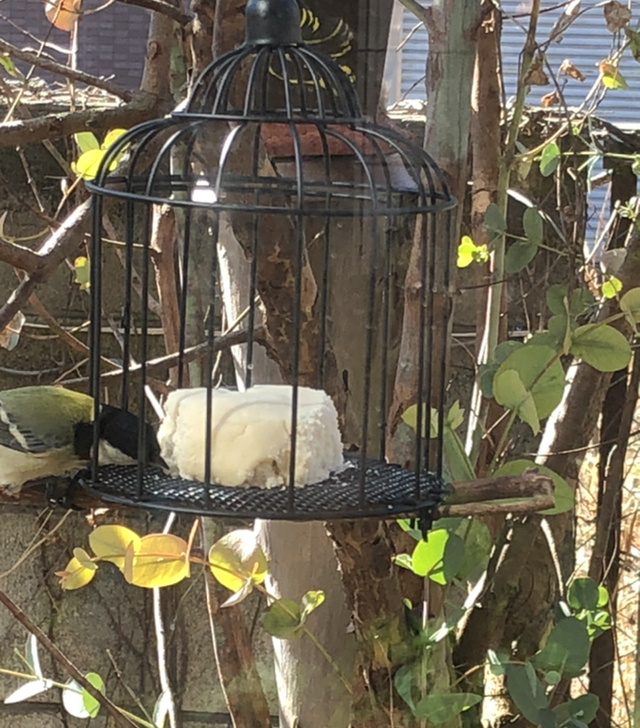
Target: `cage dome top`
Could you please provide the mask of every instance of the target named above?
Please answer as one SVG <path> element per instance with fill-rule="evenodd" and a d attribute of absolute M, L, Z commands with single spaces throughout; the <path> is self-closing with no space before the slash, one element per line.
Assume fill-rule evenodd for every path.
<path fill-rule="evenodd" d="M 364 215 L 415 215 L 455 207 L 443 174 L 433 159 L 420 147 L 389 126 L 377 125 L 364 117 L 352 80 L 338 64 L 302 41 L 298 0 L 247 0 L 245 43 L 211 63 L 199 76 L 184 107 L 163 118 L 138 125 L 120 137 L 104 156 L 95 179 L 87 184 L 92 192 L 181 207 L 214 206 L 233 211 L 239 203 L 245 211 L 290 214 L 339 216 Z"/>

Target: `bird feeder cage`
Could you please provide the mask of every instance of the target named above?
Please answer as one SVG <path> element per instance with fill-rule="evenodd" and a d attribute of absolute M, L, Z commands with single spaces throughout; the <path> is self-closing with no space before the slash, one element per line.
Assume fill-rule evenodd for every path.
<path fill-rule="evenodd" d="M 163 418 L 154 400 L 167 410 L 158 438 L 169 469 L 94 464 L 88 487 L 104 501 L 227 517 L 299 520 L 375 517 L 429 511 L 442 496 L 445 351 L 434 343 L 447 337 L 452 198 L 439 168 L 427 153 L 394 130 L 365 119 L 351 81 L 334 61 L 301 42 L 299 9 L 295 0 L 249 0 L 246 9 L 246 43 L 212 63 L 199 77 L 185 105 L 165 118 L 138 125 L 121 136 L 108 150 L 90 187 L 93 198 L 92 259 L 91 378 L 95 401 L 122 405 L 155 425 Z M 409 295 L 418 301 L 415 326 L 417 378 L 412 395 L 417 421 L 412 428 L 401 422 L 404 439 L 411 438 L 411 457 L 394 464 L 389 442 L 399 423 L 389 416 L 394 394 L 408 259 L 418 256 L 420 274 Z M 145 452 L 146 429 L 140 428 L 139 453 Z"/>

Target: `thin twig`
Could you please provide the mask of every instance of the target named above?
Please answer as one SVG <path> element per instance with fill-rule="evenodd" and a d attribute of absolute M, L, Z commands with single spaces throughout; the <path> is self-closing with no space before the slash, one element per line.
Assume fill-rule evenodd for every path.
<path fill-rule="evenodd" d="M 51 656 L 65 671 L 68 675 L 78 683 L 112 716 L 116 724 L 125 728 L 135 727 L 134 723 L 122 714 L 116 706 L 92 684 L 86 678 L 48 637 L 26 614 L 23 610 L 14 603 L 4 592 L 0 590 L 0 601 L 14 617 L 18 621 L 31 633 Z"/>
<path fill-rule="evenodd" d="M 128 102 L 133 99 L 133 92 L 123 88 L 112 82 L 82 71 L 77 71 L 50 59 L 42 57 L 31 51 L 22 50 L 0 38 L 0 51 L 7 53 L 12 57 L 28 63 L 47 71 L 103 90 L 116 97 Z"/>

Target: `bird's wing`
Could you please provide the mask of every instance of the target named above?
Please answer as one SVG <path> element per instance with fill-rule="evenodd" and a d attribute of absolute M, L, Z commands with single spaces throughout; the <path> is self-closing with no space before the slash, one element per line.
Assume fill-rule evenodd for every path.
<path fill-rule="evenodd" d="M 27 428 L 20 426 L 12 419 L 10 413 L 0 404 L 0 445 L 20 452 L 31 453 L 41 453 L 50 450 L 51 446 L 34 435 L 32 431 Z"/>
<path fill-rule="evenodd" d="M 44 418 L 41 410 L 32 406 L 33 391 L 28 388 L 0 392 L 0 444 L 16 451 L 30 453 L 42 453 L 58 448 L 74 445 L 74 424 L 88 418 L 85 411 L 90 411 L 91 401 L 86 395 L 55 388 L 55 393 L 48 392 L 49 397 L 53 395 L 56 399 L 53 403 L 59 414 L 59 419 L 51 421 Z M 60 419 L 65 424 L 61 426 Z"/>

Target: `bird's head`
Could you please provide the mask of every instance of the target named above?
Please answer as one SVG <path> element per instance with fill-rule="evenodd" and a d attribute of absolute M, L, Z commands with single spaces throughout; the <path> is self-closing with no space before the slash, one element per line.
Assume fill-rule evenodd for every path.
<path fill-rule="evenodd" d="M 98 418 L 98 430 L 100 446 L 99 458 L 100 464 L 129 464 L 138 460 L 138 446 L 140 426 L 141 421 L 137 416 L 126 410 L 108 405 L 102 405 Z M 154 431 L 150 424 L 144 422 L 145 432 L 145 443 L 144 464 L 167 468 L 166 464 L 160 455 L 160 448 Z M 93 423 L 84 423 L 76 429 L 76 452 L 84 459 L 90 459 L 90 453 L 93 442 Z"/>

